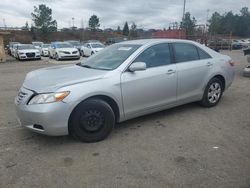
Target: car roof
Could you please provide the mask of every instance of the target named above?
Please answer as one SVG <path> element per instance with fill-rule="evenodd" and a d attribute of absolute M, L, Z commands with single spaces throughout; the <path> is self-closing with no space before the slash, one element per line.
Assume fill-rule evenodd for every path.
<path fill-rule="evenodd" d="M 121 42 L 118 44 L 127 44 L 142 45 L 147 45 L 163 42 L 180 42 L 191 43 L 195 43 L 195 42 L 190 40 L 176 39 L 141 39 L 137 40 L 133 40 Z"/>

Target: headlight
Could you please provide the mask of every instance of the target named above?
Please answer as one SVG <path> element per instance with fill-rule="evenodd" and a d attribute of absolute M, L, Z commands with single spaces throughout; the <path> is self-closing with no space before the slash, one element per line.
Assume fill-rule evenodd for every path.
<path fill-rule="evenodd" d="M 24 53 L 22 52 L 17 53 L 20 55 L 24 55 Z"/>
<path fill-rule="evenodd" d="M 37 104 L 43 104 L 56 102 L 61 101 L 68 96 L 70 92 L 68 91 L 64 91 L 66 92 L 49 93 L 40 94 L 36 95 L 29 101 L 28 105 Z"/>
<path fill-rule="evenodd" d="M 63 51 L 57 51 L 60 53 L 66 53 Z"/>

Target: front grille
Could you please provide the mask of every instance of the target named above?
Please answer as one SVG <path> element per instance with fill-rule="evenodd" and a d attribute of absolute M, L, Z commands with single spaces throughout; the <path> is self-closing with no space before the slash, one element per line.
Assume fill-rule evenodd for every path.
<path fill-rule="evenodd" d="M 64 51 L 63 52 L 63 53 L 68 54 L 70 54 L 70 52 Z"/>
<path fill-rule="evenodd" d="M 17 96 L 16 99 L 17 104 L 20 104 L 23 100 L 28 94 L 21 91 L 20 91 Z"/>
<path fill-rule="evenodd" d="M 26 56 L 30 58 L 31 57 L 35 57 L 35 53 L 26 53 Z"/>

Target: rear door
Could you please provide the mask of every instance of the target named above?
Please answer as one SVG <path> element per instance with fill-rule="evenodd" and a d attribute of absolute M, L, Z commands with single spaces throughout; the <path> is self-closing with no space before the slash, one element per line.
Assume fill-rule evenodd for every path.
<path fill-rule="evenodd" d="M 203 50 L 196 46 L 190 43 L 183 43 L 179 42 L 177 43 L 173 43 L 173 49 L 175 58 L 177 73 L 178 80 L 177 95 L 177 101 L 188 100 L 188 101 L 194 99 L 200 98 L 203 94 L 203 90 L 208 78 L 211 73 L 213 67 L 213 63 L 210 55 Z"/>

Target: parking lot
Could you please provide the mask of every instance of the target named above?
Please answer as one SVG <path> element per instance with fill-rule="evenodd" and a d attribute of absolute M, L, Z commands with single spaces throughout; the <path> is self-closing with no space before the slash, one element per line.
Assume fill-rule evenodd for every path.
<path fill-rule="evenodd" d="M 165 188 L 186 187 L 201 187 L 250 188 L 250 79 L 242 76 L 242 70 L 246 64 L 246 59 L 241 51 L 230 51 L 221 52 L 232 57 L 236 64 L 236 75 L 234 83 L 225 93 L 219 105 L 213 108 L 204 108 L 194 103 L 128 121 L 118 125 L 109 138 L 101 142 L 88 144 L 79 142 L 67 136 L 61 137 L 51 137 L 35 134 L 19 126 L 15 115 L 14 98 L 27 73 L 32 70 L 48 66 L 54 66 L 58 64 L 72 63 L 76 61 L 56 61 L 45 58 L 40 61 L 23 61 L 19 62 L 12 58 L 6 63 L 0 64 L 0 187 L 89 187 L 161 187 Z"/>

